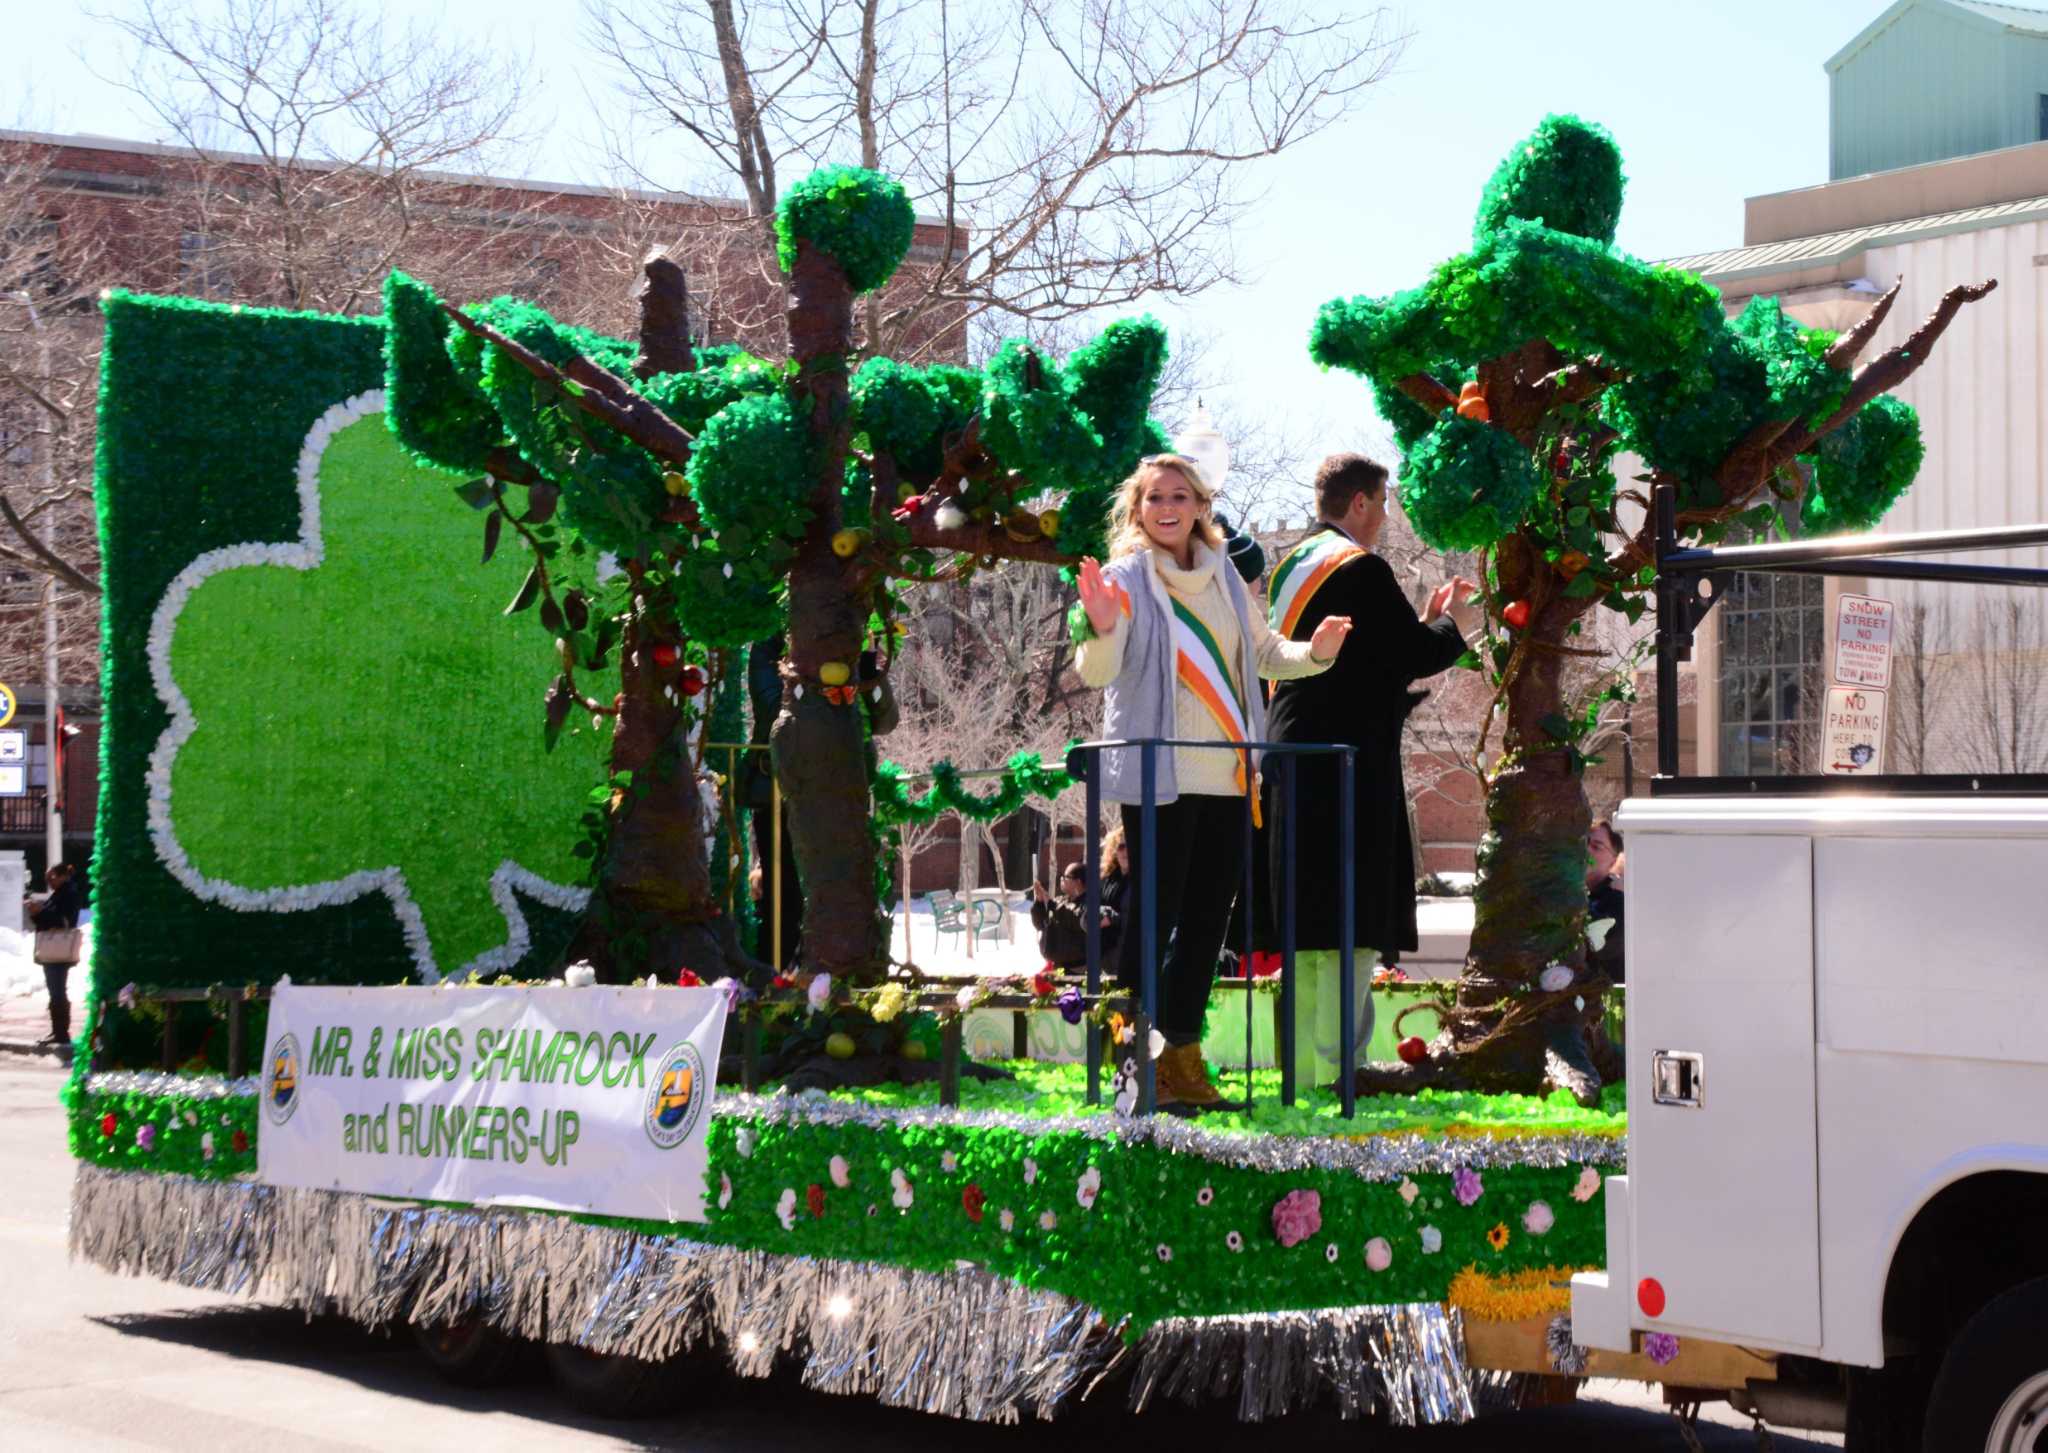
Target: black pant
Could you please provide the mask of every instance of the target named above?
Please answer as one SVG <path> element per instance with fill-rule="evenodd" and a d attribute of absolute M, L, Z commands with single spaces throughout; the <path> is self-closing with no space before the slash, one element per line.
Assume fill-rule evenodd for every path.
<path fill-rule="evenodd" d="M 1159 1029 L 1173 1045 L 1199 1042 L 1219 955 L 1242 882 L 1244 804 L 1241 798 L 1188 794 L 1156 808 L 1158 858 L 1156 944 L 1164 952 L 1159 977 Z M 1144 903 L 1140 807 L 1125 805 L 1120 811 L 1132 863 L 1119 956 L 1119 978 L 1134 995 L 1140 992 Z"/>
<path fill-rule="evenodd" d="M 43 965 L 44 969 L 53 1037 L 59 1040 L 69 1040 L 70 1009 L 67 991 L 67 978 L 70 965 Z"/>

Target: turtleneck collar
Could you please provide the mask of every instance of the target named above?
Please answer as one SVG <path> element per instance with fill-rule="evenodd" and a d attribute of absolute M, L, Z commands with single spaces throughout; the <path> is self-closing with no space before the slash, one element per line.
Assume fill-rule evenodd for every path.
<path fill-rule="evenodd" d="M 1213 549 L 1197 540 L 1192 547 L 1193 568 L 1182 570 L 1169 553 L 1149 546 L 1155 571 L 1169 588 L 1184 595 L 1196 595 L 1207 589 L 1214 575 L 1219 559 Z"/>

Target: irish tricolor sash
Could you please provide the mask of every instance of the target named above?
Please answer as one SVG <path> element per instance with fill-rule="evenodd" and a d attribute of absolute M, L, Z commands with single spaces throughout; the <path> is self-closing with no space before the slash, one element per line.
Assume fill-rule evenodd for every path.
<path fill-rule="evenodd" d="M 1274 631 L 1290 639 L 1314 595 L 1336 570 L 1365 552 L 1340 531 L 1332 529 L 1315 533 L 1295 548 L 1276 567 L 1269 590 L 1269 620 Z"/>
<path fill-rule="evenodd" d="M 1245 705 L 1226 657 L 1213 634 L 1196 613 L 1176 598 L 1171 601 L 1178 680 L 1208 711 L 1226 740 L 1239 744 L 1249 739 Z M 1249 793 L 1245 754 L 1239 753 L 1233 759 L 1238 790 Z M 1260 814 L 1257 796 L 1251 796 L 1255 822 Z"/>

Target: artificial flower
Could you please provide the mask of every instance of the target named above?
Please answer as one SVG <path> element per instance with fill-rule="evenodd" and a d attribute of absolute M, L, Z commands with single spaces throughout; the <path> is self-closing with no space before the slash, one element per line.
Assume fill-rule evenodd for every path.
<path fill-rule="evenodd" d="M 974 1008 L 976 1000 L 977 986 L 970 984 L 961 988 L 956 995 L 956 1004 L 959 1011 L 964 1014 L 970 1011 Z"/>
<path fill-rule="evenodd" d="M 248 1151 L 250 1145 L 249 1138 L 246 1132 L 240 1129 L 235 1129 L 231 1137 L 231 1148 L 237 1153 L 244 1153 Z"/>
<path fill-rule="evenodd" d="M 978 1224 L 982 1219 L 986 1196 L 977 1184 L 971 1183 L 962 1192 L 962 1205 L 969 1219 Z"/>
<path fill-rule="evenodd" d="M 103 1136 L 111 1138 L 115 1135 L 118 1128 L 117 1118 L 113 1113 L 109 1112 L 102 1116 L 100 1123 L 100 1129 Z"/>
<path fill-rule="evenodd" d="M 124 1010 L 132 1010 L 138 1001 L 139 991 L 136 983 L 131 982 L 124 985 L 117 993 L 117 1005 Z"/>
<path fill-rule="evenodd" d="M 1643 1350 L 1646 1357 L 1655 1365 L 1666 1366 L 1677 1357 L 1680 1347 L 1678 1336 L 1664 1332 L 1652 1332 L 1645 1335 L 1643 1342 Z"/>
<path fill-rule="evenodd" d="M 776 1205 L 777 1218 L 785 1231 L 793 1230 L 797 1198 L 793 1188 L 784 1188 Z"/>
<path fill-rule="evenodd" d="M 686 967 L 680 970 L 677 981 L 678 987 L 700 987 L 703 982 L 700 976 L 694 971 Z"/>
<path fill-rule="evenodd" d="M 1588 1201 L 1601 1190 L 1602 1178 L 1597 1170 L 1589 1166 L 1583 1168 L 1571 1192 L 1573 1199 L 1582 1203 Z"/>
<path fill-rule="evenodd" d="M 1233 1252 L 1242 1252 L 1244 1244 L 1243 1234 L 1236 1230 L 1231 1230 L 1226 1235 L 1226 1246 Z"/>
<path fill-rule="evenodd" d="M 1383 1273 L 1390 1268 L 1393 1257 L 1391 1244 L 1383 1237 L 1374 1237 L 1367 1242 L 1365 1250 L 1365 1262 L 1369 1269 L 1376 1273 Z"/>
<path fill-rule="evenodd" d="M 832 974 L 820 972 L 813 976 L 806 990 L 807 1005 L 813 1013 L 820 1011 L 829 1003 L 833 988 Z"/>
<path fill-rule="evenodd" d="M 1468 1167 L 1460 1167 L 1454 1172 L 1453 1181 L 1454 1196 L 1461 1205 L 1469 1207 L 1481 1197 L 1484 1191 L 1483 1180 L 1479 1174 Z"/>
<path fill-rule="evenodd" d="M 200 1142 L 203 1161 L 210 1161 L 215 1155 L 215 1144 L 213 1135 L 211 1131 L 202 1132 Z"/>
<path fill-rule="evenodd" d="M 564 969 L 564 982 L 568 987 L 577 988 L 595 986 L 597 975 L 595 967 L 587 962 L 579 962 L 568 966 Z"/>
<path fill-rule="evenodd" d="M 850 1184 L 850 1166 L 844 1156 L 834 1155 L 828 1163 L 828 1173 L 832 1184 L 839 1188 L 847 1188 Z"/>
<path fill-rule="evenodd" d="M 1546 1234 L 1555 1224 L 1554 1212 L 1547 1202 L 1540 1200 L 1531 1203 L 1521 1219 L 1526 1232 L 1538 1236 Z"/>
<path fill-rule="evenodd" d="M 1419 1193 L 1419 1188 L 1411 1179 L 1405 1178 L 1398 1188 L 1398 1192 L 1406 1205 L 1412 1207 Z"/>
<path fill-rule="evenodd" d="M 1503 1250 L 1508 1243 L 1510 1234 L 1505 1223 L 1498 1223 L 1487 1233 L 1487 1238 L 1491 1246 L 1497 1251 Z"/>
<path fill-rule="evenodd" d="M 1284 1247 L 1292 1247 L 1318 1231 L 1322 1223 L 1319 1191 L 1298 1189 L 1289 1192 L 1278 1200 L 1272 1208 L 1271 1217 L 1275 1235 Z"/>
<path fill-rule="evenodd" d="M 943 1171 L 949 1173 L 956 1171 L 958 1167 L 958 1160 L 955 1152 L 949 1149 L 943 1152 L 941 1158 L 941 1166 Z"/>
<path fill-rule="evenodd" d="M 1538 979 L 1538 987 L 1545 992 L 1560 992 L 1571 985 L 1577 975 L 1569 965 L 1553 964 L 1542 970 Z"/>
<path fill-rule="evenodd" d="M 1420 1243 L 1424 1254 L 1436 1254 L 1442 1250 L 1442 1234 L 1438 1228 L 1433 1225 L 1424 1225 L 1419 1232 Z"/>
<path fill-rule="evenodd" d="M 810 1183 L 807 1187 L 805 1196 L 807 1209 L 814 1218 L 823 1218 L 826 1206 L 826 1197 L 822 1184 Z"/>
<path fill-rule="evenodd" d="M 1032 993 L 1039 998 L 1049 997 L 1055 992 L 1057 985 L 1053 972 L 1049 968 L 1034 975 L 1031 981 Z"/>
<path fill-rule="evenodd" d="M 156 1126 L 146 1123 L 137 1128 L 135 1139 L 136 1146 L 145 1153 L 153 1149 L 157 1136 Z"/>
<path fill-rule="evenodd" d="M 1028 1186 L 1035 1184 L 1038 1174 L 1038 1166 L 1034 1159 L 1028 1157 L 1023 1160 L 1022 1175 L 1024 1183 Z"/>
<path fill-rule="evenodd" d="M 1198 1190 L 1196 1199 L 1198 1206 L 1207 1207 L 1213 1203 L 1214 1195 L 1213 1188 L 1205 1184 Z"/>
<path fill-rule="evenodd" d="M 1170 1263 L 1173 1259 L 1173 1252 L 1171 1246 L 1161 1242 L 1154 1251 L 1160 1263 Z"/>
<path fill-rule="evenodd" d="M 1015 1214 L 1010 1208 L 1004 1208 L 999 1211 L 998 1222 L 1001 1230 L 1006 1233 L 1012 1232 L 1015 1224 Z"/>
<path fill-rule="evenodd" d="M 1079 1177 L 1076 1196 L 1078 1204 L 1085 1209 L 1092 1209 L 1099 1193 L 1102 1177 L 1099 1169 L 1092 1165 Z"/>
<path fill-rule="evenodd" d="M 1052 1210 L 1047 1210 L 1040 1215 L 1039 1222 L 1041 1229 L 1049 1232 L 1057 1228 L 1058 1222 L 1056 1214 Z"/>
<path fill-rule="evenodd" d="M 1335 1264 L 1340 1258 L 1340 1249 L 1335 1242 L 1326 1244 L 1325 1253 L 1327 1263 Z"/>
<path fill-rule="evenodd" d="M 1078 1025 L 1085 1015 L 1086 1008 L 1081 990 L 1074 988 L 1068 988 L 1059 994 L 1056 1002 L 1063 1019 L 1070 1025 Z"/>
<path fill-rule="evenodd" d="M 875 996 L 869 1009 L 870 1017 L 879 1023 L 892 1022 L 901 1014 L 908 1001 L 908 991 L 900 984 L 892 982 L 884 985 Z"/>
<path fill-rule="evenodd" d="M 733 1188 L 728 1174 L 721 1173 L 719 1193 L 717 1203 L 719 1208 L 723 1210 L 729 1207 L 733 1196 Z"/>
<path fill-rule="evenodd" d="M 898 1209 L 908 1209 L 914 1204 L 914 1186 L 900 1167 L 891 1172 L 892 1202 Z"/>
<path fill-rule="evenodd" d="M 740 1127 L 735 1134 L 735 1149 L 742 1158 L 751 1158 L 755 1147 L 755 1134 L 751 1127 Z"/>

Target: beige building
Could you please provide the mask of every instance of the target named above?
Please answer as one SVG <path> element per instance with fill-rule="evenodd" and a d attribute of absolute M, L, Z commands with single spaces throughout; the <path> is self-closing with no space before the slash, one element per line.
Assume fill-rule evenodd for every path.
<path fill-rule="evenodd" d="M 1938 159 L 1747 200 L 1742 247 L 1670 260 L 1717 287 L 1732 314 L 1758 295 L 1775 296 L 1799 322 L 1838 330 L 1853 324 L 1896 279 L 1900 296 L 1865 357 L 1905 340 L 1953 285 L 1996 278 L 1997 291 L 1960 311 L 1928 361 L 1897 393 L 1918 411 L 1927 454 L 1918 480 L 1881 523 L 1884 534 L 2048 522 L 2048 422 L 2042 415 L 2048 368 L 2048 139 Z M 2035 592 L 1780 576 L 1751 578 L 1710 616 L 1694 655 L 1699 682 L 1699 771 L 1734 775 L 1812 770 L 1837 599 L 1845 590 L 1873 594 L 1899 604 L 1886 771 L 2048 771 L 2048 597 Z M 1909 0 L 1888 10 L 1830 62 L 1836 156 L 1871 152 L 1839 134 L 1862 114 L 1841 96 L 1863 68 L 1885 75 L 1949 21 L 1972 43 L 2013 46 L 2022 57 L 2048 47 L 2048 13 L 1943 0 Z M 2048 566 L 2048 552 L 2034 550 L 1976 560 Z M 2042 129 L 2048 132 L 2048 71 L 2038 101 Z"/>

